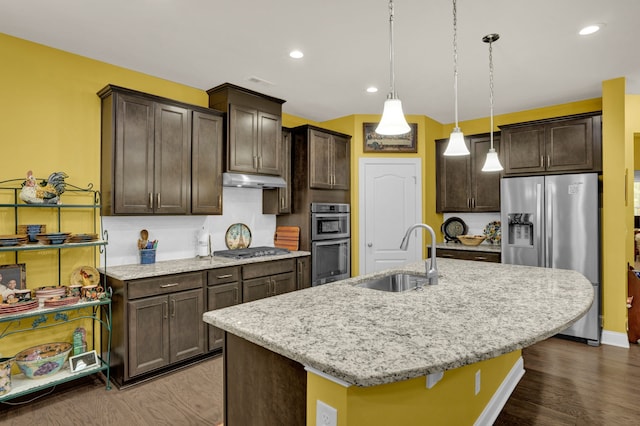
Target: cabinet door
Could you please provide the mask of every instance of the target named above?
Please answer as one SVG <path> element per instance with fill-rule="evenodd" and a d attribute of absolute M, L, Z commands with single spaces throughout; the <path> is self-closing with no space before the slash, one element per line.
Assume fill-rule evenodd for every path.
<path fill-rule="evenodd" d="M 333 189 L 345 190 L 349 190 L 350 186 L 350 147 L 349 139 L 347 138 L 337 136 L 333 136 L 332 153 L 332 157 L 333 163 L 332 167 L 333 179 L 332 185 Z"/>
<path fill-rule="evenodd" d="M 227 164 L 227 170 L 235 172 L 245 172 L 254 173 L 257 171 L 258 163 L 257 159 L 258 155 L 257 149 L 258 131 L 258 113 L 257 109 L 236 105 L 230 105 L 229 110 L 229 130 Z"/>
<path fill-rule="evenodd" d="M 237 281 L 232 283 L 212 286 L 207 288 L 207 311 L 209 311 L 235 305 L 240 303 L 240 285 Z M 208 350 L 210 351 L 221 348 L 223 344 L 224 335 L 224 331 L 214 326 L 208 325 Z"/>
<path fill-rule="evenodd" d="M 532 174 L 540 173 L 545 171 L 545 130 L 544 125 L 530 125 L 532 126 L 515 127 L 502 130 L 501 135 L 501 140 L 504 153 L 504 174 Z"/>
<path fill-rule="evenodd" d="M 242 285 L 242 299 L 243 303 L 244 303 L 269 297 L 272 295 L 271 284 L 271 277 L 267 276 L 268 277 L 263 277 L 245 280 L 243 280 Z"/>
<path fill-rule="evenodd" d="M 282 176 L 287 184 L 286 188 L 268 189 L 263 189 L 263 214 L 284 214 L 291 213 L 291 132 L 287 129 L 282 129 L 282 137 L 281 162 L 283 171 Z"/>
<path fill-rule="evenodd" d="M 154 103 L 149 100 L 126 95 L 120 95 L 116 96 L 115 140 L 114 159 L 113 163 L 114 171 L 113 175 L 114 185 L 114 214 L 149 214 L 153 212 L 153 203 L 152 198 L 154 191 L 153 181 L 154 177 Z"/>
<path fill-rule="evenodd" d="M 128 376 L 132 377 L 164 367 L 170 363 L 169 336 L 169 309 L 167 296 L 158 296 L 127 302 L 129 319 L 128 328 L 128 344 L 129 348 L 128 365 Z"/>
<path fill-rule="evenodd" d="M 203 294 L 202 289 L 198 289 L 171 294 L 169 297 L 170 321 L 170 359 L 172 363 L 184 360 L 205 353 L 205 348 L 204 324 L 202 317 L 204 311 Z"/>
<path fill-rule="evenodd" d="M 291 273 L 282 274 L 271 277 L 272 287 L 272 295 L 277 295 L 289 292 L 295 291 L 297 289 L 296 274 L 293 272 L 289 272 Z"/>
<path fill-rule="evenodd" d="M 222 170 L 223 160 L 222 147 L 224 131 L 222 117 L 193 110 L 192 121 L 192 163 L 191 214 L 222 214 Z"/>
<path fill-rule="evenodd" d="M 280 176 L 283 174 L 282 165 L 282 152 L 281 117 L 276 115 L 258 111 L 258 135 L 257 144 L 258 166 L 257 171 L 262 174 L 266 174 Z"/>
<path fill-rule="evenodd" d="M 490 148 L 490 136 L 474 137 L 469 137 L 471 152 L 471 175 L 470 180 L 471 210 L 477 212 L 500 212 L 500 184 L 501 172 L 483 172 L 482 169 L 486 160 L 486 156 Z M 494 148 L 500 156 L 500 138 L 494 135 Z"/>
<path fill-rule="evenodd" d="M 297 289 L 307 288 L 311 286 L 310 269 L 310 259 L 307 255 L 306 257 L 302 257 L 297 259 Z"/>
<path fill-rule="evenodd" d="M 436 140 L 436 182 L 437 192 L 436 208 L 437 212 L 463 212 L 471 210 L 470 191 L 470 156 L 444 156 L 443 154 L 449 139 Z"/>
<path fill-rule="evenodd" d="M 573 171 L 592 170 L 594 167 L 594 148 L 592 128 L 593 119 L 590 117 L 581 119 L 567 120 L 547 125 L 545 130 L 546 146 L 546 167 L 547 171 Z"/>
<path fill-rule="evenodd" d="M 190 124 L 189 110 L 184 108 L 156 103 L 155 108 L 155 160 L 154 164 L 155 206 L 155 212 L 165 214 L 187 214 L 190 206 L 191 157 Z"/>
<path fill-rule="evenodd" d="M 331 149 L 332 139 L 331 135 L 312 129 L 309 132 L 309 184 L 310 188 L 323 189 L 331 189 Z"/>

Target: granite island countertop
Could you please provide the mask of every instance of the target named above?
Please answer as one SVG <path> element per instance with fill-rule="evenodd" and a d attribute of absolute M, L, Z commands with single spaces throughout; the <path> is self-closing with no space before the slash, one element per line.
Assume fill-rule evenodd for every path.
<path fill-rule="evenodd" d="M 391 272 L 424 272 L 424 261 L 408 264 L 403 267 L 323 285 L 205 313 L 204 321 L 276 353 L 353 385 L 372 386 L 409 379 L 482 361 L 526 347 L 556 334 L 571 325 L 588 310 L 594 300 L 593 287 L 585 277 L 574 271 L 563 270 L 449 259 L 438 259 L 440 284 L 425 287 L 423 291 L 392 293 L 357 287 L 364 280 Z"/>
<path fill-rule="evenodd" d="M 187 272 L 192 272 L 234 266 L 238 266 L 263 262 L 309 256 L 311 252 L 303 251 L 292 251 L 289 253 L 280 255 L 256 257 L 243 259 L 233 259 L 224 257 L 214 256 L 207 258 L 191 258 L 165 261 L 161 261 L 151 264 L 132 264 L 97 268 L 100 272 L 108 276 L 122 281 L 154 277 Z"/>

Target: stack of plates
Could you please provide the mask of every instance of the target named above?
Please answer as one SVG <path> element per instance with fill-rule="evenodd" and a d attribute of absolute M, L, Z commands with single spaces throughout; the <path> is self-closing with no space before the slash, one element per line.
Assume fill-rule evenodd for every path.
<path fill-rule="evenodd" d="M 42 224 L 30 224 L 26 225 L 18 225 L 18 232 L 21 234 L 28 234 L 29 242 L 37 242 L 37 235 L 41 233 L 46 233 L 46 225 Z"/>
<path fill-rule="evenodd" d="M 77 296 L 67 296 L 57 297 L 57 296 L 44 300 L 44 306 L 47 307 L 63 306 L 64 305 L 74 304 L 78 302 L 80 298 Z"/>
<path fill-rule="evenodd" d="M 38 308 L 39 304 L 38 300 L 29 300 L 31 301 L 19 302 L 10 304 L 2 303 L 0 305 L 0 314 L 16 313 L 20 312 L 27 311 Z"/>
<path fill-rule="evenodd" d="M 67 241 L 69 243 L 78 243 L 94 241 L 98 239 L 98 235 L 96 234 L 72 234 Z"/>
<path fill-rule="evenodd" d="M 37 300 L 41 300 L 45 301 L 53 297 L 62 297 L 66 296 L 66 290 L 67 290 L 66 286 L 49 286 L 47 287 L 40 287 L 35 290 L 35 296 Z"/>
<path fill-rule="evenodd" d="M 0 235 L 0 247 L 9 246 L 14 246 L 23 245 L 27 243 L 28 239 L 28 235 L 24 234 L 16 234 L 12 235 Z"/>
<path fill-rule="evenodd" d="M 69 238 L 70 233 L 59 232 L 57 233 L 45 233 L 37 234 L 36 237 L 39 242 L 43 244 L 51 244 L 55 245 L 62 244 Z"/>

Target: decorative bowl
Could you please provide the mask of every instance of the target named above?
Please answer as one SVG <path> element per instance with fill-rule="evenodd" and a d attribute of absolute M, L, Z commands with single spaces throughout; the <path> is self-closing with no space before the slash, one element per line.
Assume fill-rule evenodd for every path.
<path fill-rule="evenodd" d="M 481 235 L 458 235 L 457 237 L 460 242 L 464 245 L 471 246 L 476 246 L 480 244 L 484 241 L 486 237 Z"/>
<path fill-rule="evenodd" d="M 72 344 L 65 342 L 56 342 L 54 343 L 49 343 L 36 346 L 26 349 L 16 354 L 15 361 L 24 375 L 29 378 L 34 379 L 47 377 L 56 373 L 62 368 L 72 348 Z"/>

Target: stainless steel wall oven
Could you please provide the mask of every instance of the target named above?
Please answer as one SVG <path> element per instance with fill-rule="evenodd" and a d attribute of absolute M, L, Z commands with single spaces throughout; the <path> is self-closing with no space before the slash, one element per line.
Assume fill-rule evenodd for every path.
<path fill-rule="evenodd" d="M 312 286 L 318 285 L 349 278 L 351 274 L 350 261 L 350 204 L 316 203 L 311 203 L 311 246 Z"/>

